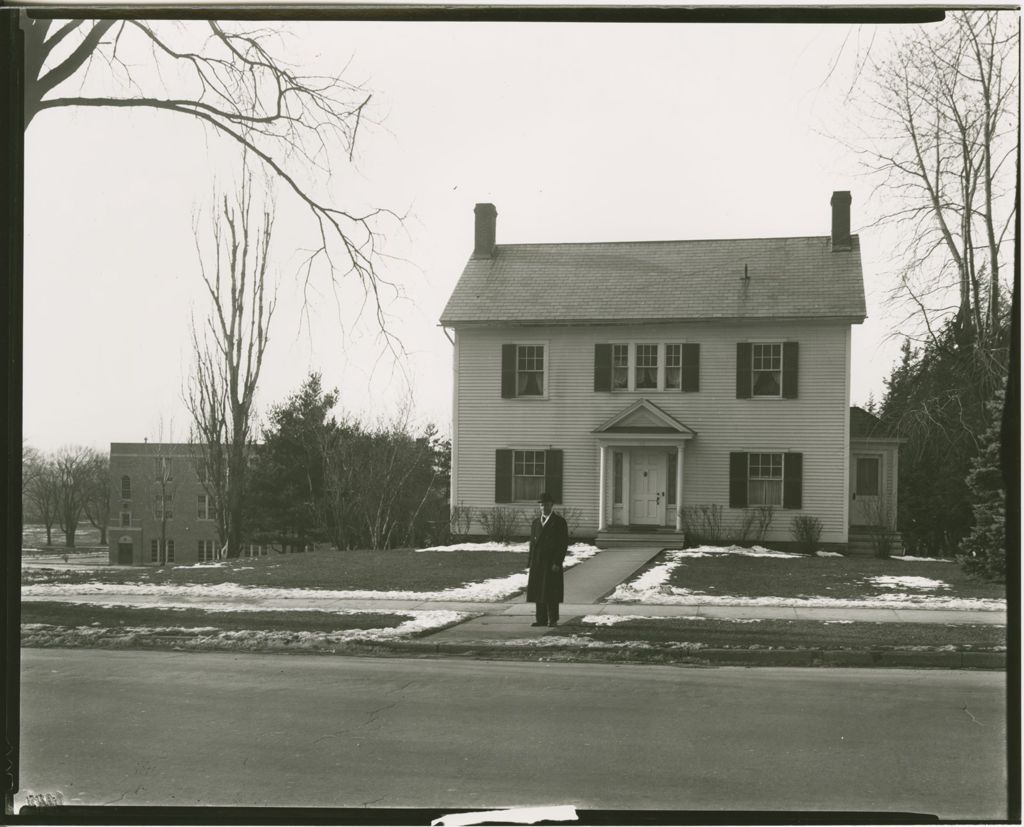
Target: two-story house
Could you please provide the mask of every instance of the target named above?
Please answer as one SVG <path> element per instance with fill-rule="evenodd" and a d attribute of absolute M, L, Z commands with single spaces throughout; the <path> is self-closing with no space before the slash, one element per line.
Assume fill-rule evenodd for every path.
<path fill-rule="evenodd" d="M 214 501 L 195 445 L 181 443 L 112 443 L 110 449 L 110 524 L 108 532 L 109 563 L 113 565 L 186 565 L 218 559 L 220 553 Z M 243 549 L 244 556 L 256 556 L 268 553 L 265 546 L 246 544 Z"/>
<path fill-rule="evenodd" d="M 748 509 L 772 505 L 772 522 L 765 541 L 790 541 L 793 516 L 810 514 L 822 522 L 822 544 L 847 544 L 858 467 L 878 478 L 863 487 L 895 498 L 894 479 L 881 464 L 851 463 L 850 400 L 851 328 L 866 317 L 859 239 L 850 232 L 850 193 L 832 194 L 831 235 L 784 238 L 596 243 L 496 244 L 496 208 L 490 203 L 475 206 L 475 248 L 440 318 L 454 336 L 452 504 L 475 512 L 472 532 L 484 531 L 478 516 L 496 508 L 519 508 L 532 518 L 538 493 L 546 489 L 578 521 L 577 535 L 606 538 L 623 529 L 682 531 L 686 514 L 703 506 L 717 506 L 726 526 L 742 521 Z"/>

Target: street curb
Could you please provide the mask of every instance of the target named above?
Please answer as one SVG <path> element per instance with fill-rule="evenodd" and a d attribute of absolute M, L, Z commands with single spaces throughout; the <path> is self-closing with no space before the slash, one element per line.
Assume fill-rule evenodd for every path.
<path fill-rule="evenodd" d="M 456 655 L 506 659 L 510 658 L 535 657 L 566 659 L 574 657 L 589 661 L 679 663 L 699 665 L 738 665 L 742 666 L 878 668 L 883 667 L 1006 670 L 1006 652 L 910 651 L 888 650 L 825 650 L 819 649 L 759 650 L 705 649 L 694 650 L 646 649 L 631 647 L 586 647 L 530 645 L 503 645 L 489 641 L 465 642 L 437 642 L 425 641 L 398 641 L 374 644 L 378 651 L 383 648 L 395 653 L 439 656 Z"/>

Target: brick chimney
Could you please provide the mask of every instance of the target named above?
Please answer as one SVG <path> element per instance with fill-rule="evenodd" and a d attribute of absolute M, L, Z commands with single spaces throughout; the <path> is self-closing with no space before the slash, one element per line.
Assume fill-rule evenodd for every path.
<path fill-rule="evenodd" d="M 851 250 L 850 215 L 851 195 L 849 191 L 834 191 L 831 198 L 832 216 L 832 251 L 844 251 Z"/>
<path fill-rule="evenodd" d="M 489 258 L 493 257 L 496 239 L 496 220 L 497 212 L 495 206 L 490 203 L 478 203 L 475 207 L 475 242 L 473 258 Z"/>

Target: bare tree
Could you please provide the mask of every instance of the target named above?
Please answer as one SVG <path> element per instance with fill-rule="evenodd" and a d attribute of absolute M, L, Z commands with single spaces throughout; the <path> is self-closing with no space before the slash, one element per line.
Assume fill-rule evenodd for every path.
<path fill-rule="evenodd" d="M 83 512 L 89 477 L 91 454 L 89 449 L 78 446 L 62 448 L 53 458 L 53 470 L 56 486 L 56 515 L 58 524 L 65 535 L 65 545 L 70 548 L 74 547 L 77 527 Z"/>
<path fill-rule="evenodd" d="M 85 484 L 85 490 L 83 500 L 83 511 L 90 524 L 100 532 L 99 544 L 107 545 L 107 529 L 109 524 L 110 508 L 110 490 L 109 455 L 96 451 L 92 451 L 89 456 Z"/>
<path fill-rule="evenodd" d="M 380 219 L 399 217 L 384 209 L 346 210 L 330 204 L 303 181 L 329 178 L 332 158 L 352 159 L 358 133 L 371 98 L 363 89 L 336 76 L 306 76 L 293 71 L 274 50 L 280 47 L 278 33 L 270 28 L 214 21 L 182 23 L 133 19 L 56 20 L 28 10 L 21 16 L 25 39 L 25 127 L 45 112 L 61 108 L 145 109 L 193 119 L 255 157 L 292 191 L 313 217 L 321 240 L 303 264 L 304 284 L 308 289 L 316 265 L 326 263 L 333 283 L 348 275 L 358 278 L 375 311 L 379 327 L 389 344 L 395 344 L 386 327 L 382 290 L 398 291 L 377 272 Z M 85 93 L 86 88 L 102 90 L 108 94 Z"/>
<path fill-rule="evenodd" d="M 915 28 L 880 59 L 870 59 L 866 86 L 852 96 L 852 113 L 861 134 L 849 140 L 850 148 L 858 153 L 890 207 L 878 221 L 898 227 L 907 251 L 893 299 L 908 308 L 908 319 L 915 319 L 925 339 L 934 343 L 945 321 L 952 321 L 959 342 L 970 343 L 995 374 L 1002 370 L 992 365 L 994 340 L 1005 326 L 1005 295 L 1008 291 L 1003 260 L 1013 245 L 1018 128 L 1018 18 L 1015 12 L 968 11 L 951 13 L 944 25 Z"/>
<path fill-rule="evenodd" d="M 26 515 L 30 513 L 33 520 L 39 521 L 46 529 L 46 546 L 52 546 L 52 528 L 57 524 L 58 502 L 58 483 L 54 464 L 52 460 L 34 449 L 29 448 L 27 452 L 23 449 L 23 494 L 26 505 Z"/>
<path fill-rule="evenodd" d="M 214 498 L 217 525 L 224 556 L 238 557 L 244 533 L 243 518 L 249 446 L 254 434 L 254 400 L 276 301 L 267 292 L 268 255 L 273 225 L 273 205 L 269 199 L 259 216 L 254 216 L 252 178 L 246 168 L 237 197 L 233 201 L 224 196 L 212 228 L 214 253 L 212 262 L 205 262 L 198 226 L 196 231 L 200 273 L 210 305 L 207 317 L 200 326 L 193 320 L 193 346 L 195 362 L 185 401 L 192 417 L 192 438 L 208 480 L 207 485 Z"/>

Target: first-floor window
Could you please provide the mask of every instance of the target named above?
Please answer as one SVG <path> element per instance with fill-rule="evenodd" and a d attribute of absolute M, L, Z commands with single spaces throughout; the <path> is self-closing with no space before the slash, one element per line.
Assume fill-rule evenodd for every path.
<path fill-rule="evenodd" d="M 163 546 L 161 549 L 161 541 L 154 538 L 151 542 L 151 562 L 158 563 L 163 562 L 172 563 L 175 559 L 175 548 L 173 539 L 168 539 L 163 542 Z"/>
<path fill-rule="evenodd" d="M 762 505 L 783 506 L 783 455 L 779 453 L 749 453 L 748 458 L 748 504 L 752 506 Z"/>
<path fill-rule="evenodd" d="M 197 561 L 202 562 L 211 561 L 215 559 L 216 549 L 214 541 L 210 540 L 199 540 L 197 550 Z"/>
<path fill-rule="evenodd" d="M 536 501 L 543 491 L 545 475 L 545 451 L 515 451 L 513 459 L 513 499 L 517 501 Z"/>

